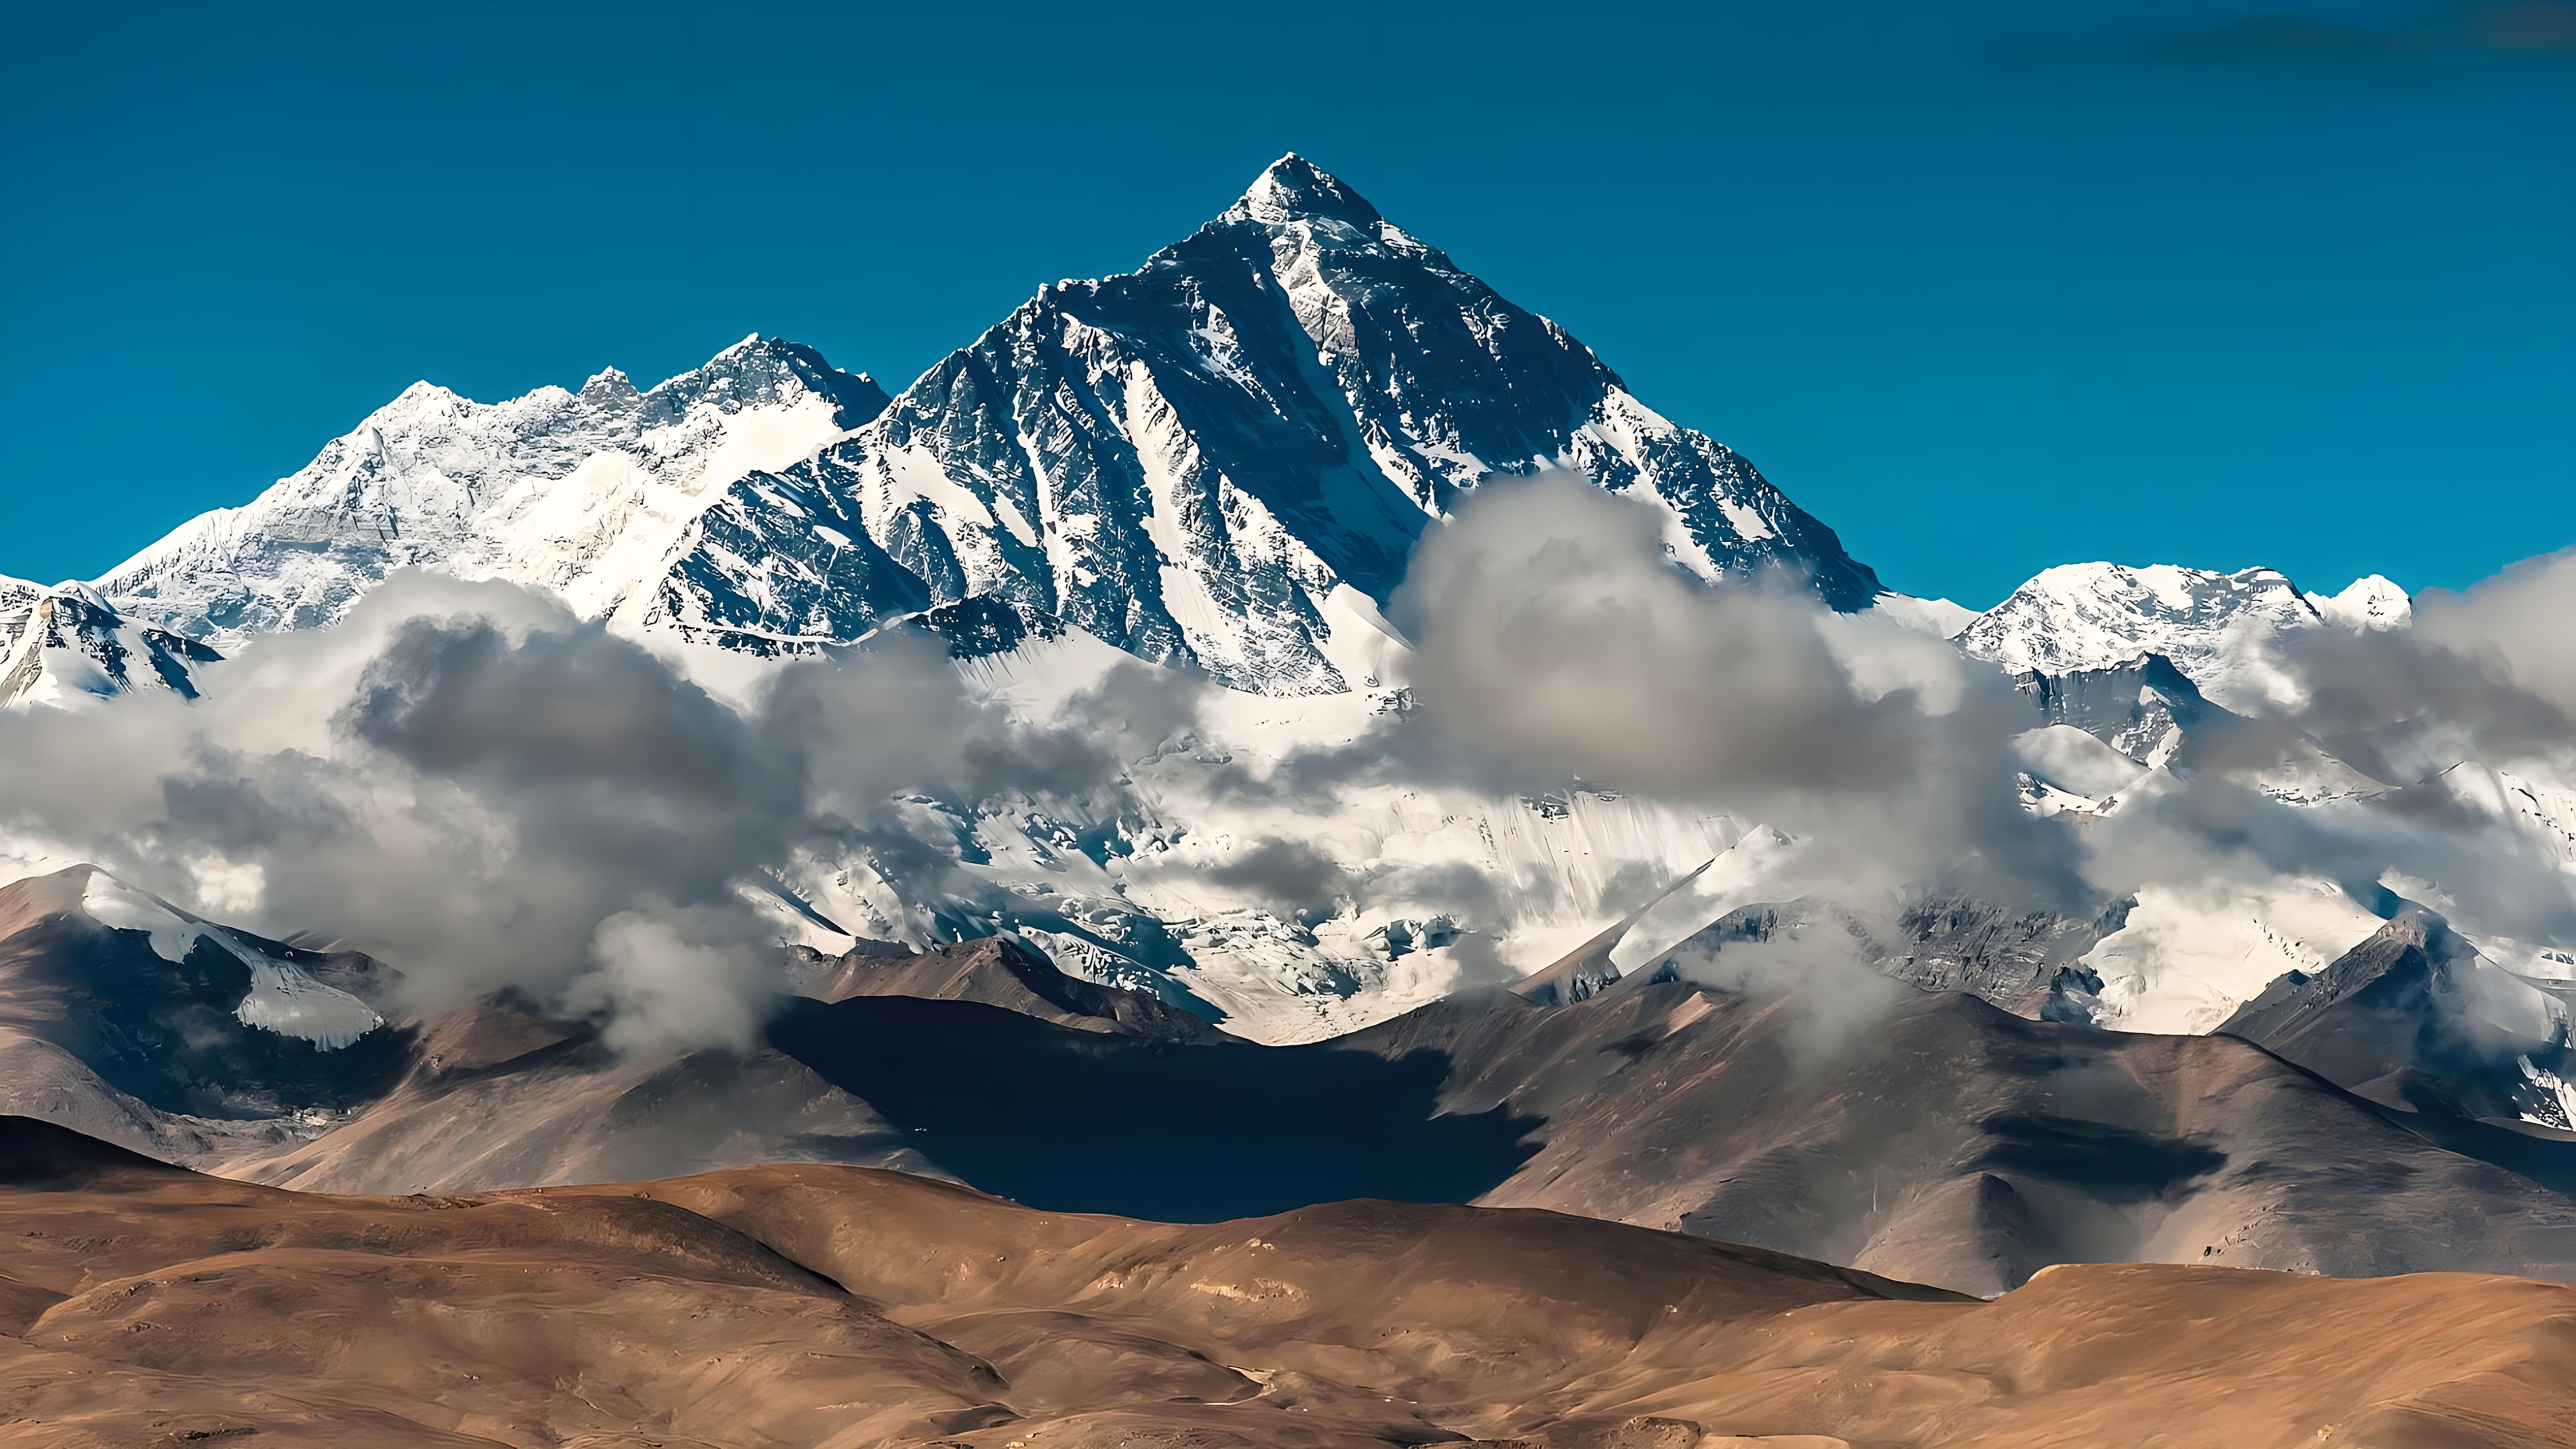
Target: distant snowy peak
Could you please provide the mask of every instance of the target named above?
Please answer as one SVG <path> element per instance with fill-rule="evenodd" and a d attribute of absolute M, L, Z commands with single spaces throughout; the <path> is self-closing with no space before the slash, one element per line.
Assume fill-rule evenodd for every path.
<path fill-rule="evenodd" d="M 2316 607 L 2283 575 L 2263 567 L 2230 574 L 2164 565 L 2136 568 L 2106 563 L 2060 565 L 2041 572 L 1959 634 L 1963 649 L 2015 672 L 2034 671 L 2052 675 L 2111 667 L 2147 653 L 2163 654 L 2197 677 L 2190 665 L 2213 651 L 2221 634 L 2251 625 L 2268 632 L 2318 619 Z"/>
<path fill-rule="evenodd" d="M 2328 599 L 2306 594 L 2279 572 L 2261 567 L 2228 574 L 2166 565 L 2132 568 L 2106 562 L 2053 567 L 2032 578 L 2003 603 L 1979 616 L 1955 637 L 1962 649 L 2017 673 L 2034 671 L 2051 676 L 2115 668 L 2150 654 L 2165 656 L 2216 703 L 2243 714 L 2290 701 L 2293 684 L 2275 660 L 2275 646 L 2286 632 L 2332 624 L 2349 629 L 2401 627 L 2412 617 L 2406 594 L 2384 578 L 2369 576 Z"/>
<path fill-rule="evenodd" d="M 1562 466 L 1659 509 L 1673 555 L 1703 578 L 1786 565 L 1838 608 L 1863 608 L 1882 592 L 1874 575 L 1733 452 L 1646 409 L 1592 353 L 1550 321 L 1517 307 L 1387 220 L 1342 182 L 1292 155 L 1269 167 L 1231 208 L 1130 275 L 1049 285 L 978 341 L 935 366 L 858 434 L 771 476 L 746 476 L 692 521 L 677 560 L 655 588 L 648 620 L 715 643 L 765 652 L 847 641 L 901 613 L 990 599 L 1022 619 L 1060 620 L 1147 660 L 1194 663 L 1240 689 L 1289 694 L 1350 690 L 1337 590 L 1385 602 L 1422 530 L 1486 480 Z"/>
<path fill-rule="evenodd" d="M 195 671 L 221 657 L 203 644 L 123 618 L 90 586 L 70 581 L 50 588 L 0 576 L 0 709 L 43 704 L 62 706 L 136 693 L 168 693 L 193 700 L 199 692 Z"/>
<path fill-rule="evenodd" d="M 2334 596 L 2310 596 L 2322 619 L 2355 631 L 2409 628 L 2412 623 L 2412 603 L 2405 591 L 2387 578 L 2373 574 L 2356 581 Z"/>
<path fill-rule="evenodd" d="M 643 391 L 615 369 L 595 374 L 576 392 L 550 386 L 505 402 L 482 404 L 426 382 L 417 383 L 248 504 L 197 517 L 97 582 L 123 611 L 177 632 L 226 644 L 252 634 L 327 624 L 394 568 L 419 565 L 471 577 L 500 577 L 553 589 L 584 614 L 606 614 L 661 575 L 686 525 L 723 486 L 755 470 L 784 468 L 875 417 L 888 399 L 871 378 L 835 371 L 811 348 L 753 335 L 698 368 Z"/>

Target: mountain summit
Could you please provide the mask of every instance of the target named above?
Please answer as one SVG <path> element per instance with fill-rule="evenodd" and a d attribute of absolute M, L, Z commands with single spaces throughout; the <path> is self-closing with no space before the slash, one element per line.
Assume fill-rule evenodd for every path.
<path fill-rule="evenodd" d="M 1195 663 L 1235 687 L 1283 693 L 1335 692 L 1355 686 L 1351 636 L 1396 587 L 1419 533 L 1485 480 L 1562 466 L 1660 508 L 1675 558 L 1703 578 L 1786 564 L 1840 609 L 1864 608 L 1882 589 L 1826 527 L 1788 501 L 1737 454 L 1639 404 L 1617 375 L 1555 323 L 1519 307 L 1383 217 L 1345 183 L 1291 155 L 1270 166 L 1233 207 L 1128 275 L 1049 285 L 975 343 L 939 362 L 858 433 L 788 470 L 739 481 L 702 517 L 662 583 L 650 620 L 716 642 L 757 649 L 855 638 L 919 596 L 942 606 L 977 599 L 1075 626 L 1148 660 Z"/>
<path fill-rule="evenodd" d="M 99 581 L 132 617 L 214 642 L 329 622 L 394 567 L 421 565 L 548 586 L 580 610 L 765 654 L 849 641 L 919 611 L 969 653 L 1070 624 L 1148 660 L 1195 663 L 1232 686 L 1274 693 L 1338 692 L 1366 681 L 1355 639 L 1400 580 L 1416 537 L 1483 481 L 1562 466 L 1660 508 L 1677 561 L 1703 578 L 1785 564 L 1839 609 L 1865 608 L 1881 591 L 1873 574 L 1734 452 L 1649 410 L 1582 344 L 1394 225 L 1341 180 L 1291 154 L 1268 167 L 1233 206 L 1129 275 L 1051 285 L 893 399 L 796 344 L 750 337 L 700 369 L 641 392 L 619 371 L 492 405 L 419 384 L 248 505 L 197 518 Z"/>
<path fill-rule="evenodd" d="M 1374 228 L 1384 220 L 1373 206 L 1339 180 L 1292 152 L 1263 170 L 1227 215 L 1240 211 L 1265 224 L 1284 224 L 1294 220 L 1328 220 L 1356 229 Z"/>

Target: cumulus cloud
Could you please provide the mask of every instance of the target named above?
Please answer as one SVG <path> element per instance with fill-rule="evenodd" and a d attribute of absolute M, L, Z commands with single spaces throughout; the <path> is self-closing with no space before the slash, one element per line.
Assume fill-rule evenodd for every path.
<path fill-rule="evenodd" d="M 1392 612 L 1418 648 L 1410 683 L 1414 708 L 1327 766 L 1354 760 L 1502 789 L 1547 790 L 1574 780 L 1692 802 L 1771 823 L 1809 842 L 1812 867 L 1864 892 L 1966 871 L 1991 895 L 2079 908 L 2088 895 L 2058 826 L 2017 808 L 2010 738 L 2029 725 L 2028 707 L 1999 673 L 1936 640 L 1869 617 L 1836 614 L 1785 578 L 1709 585 L 1680 570 L 1664 547 L 1660 513 L 1567 474 L 1485 485 L 1422 543 Z"/>
<path fill-rule="evenodd" d="M 1248 895 L 1284 918 L 1329 917 L 1354 890 L 1350 874 L 1332 858 L 1309 844 L 1268 836 L 1198 872 L 1199 878 L 1213 885 Z"/>
<path fill-rule="evenodd" d="M 2436 887 L 2446 906 L 2480 929 L 2553 946 L 2576 943 L 2576 896 L 2562 856 L 2539 835 L 2513 826 L 2510 805 L 2473 776 L 2498 768 L 2544 784 L 2576 779 L 2576 651 L 2568 647 L 2566 621 L 2576 617 L 2576 550 L 2527 561 L 2461 593 L 2430 590 L 2416 600 L 2413 627 L 2359 632 L 2326 627 L 2285 637 L 2279 659 L 2293 688 L 2275 715 L 2233 729 L 2201 758 L 2202 772 L 2139 799 L 2116 816 L 2094 844 L 2096 876 L 2154 880 L 2253 868 L 2324 876 L 2366 902 L 2397 877 Z M 2248 786 L 2267 771 L 2295 767 L 2319 746 L 2385 787 L 2324 804 L 2292 808 Z"/>
<path fill-rule="evenodd" d="M 1395 603 L 1395 618 L 1419 646 L 1412 686 L 1430 724 L 1450 742 L 1543 777 L 1593 779 L 1660 793 L 1704 794 L 1747 779 L 1821 789 L 1881 788 L 1902 778 L 1922 711 L 1902 692 L 1865 697 L 1815 625 L 1809 605 L 1782 589 L 1708 589 L 1664 561 L 1657 514 L 1572 478 L 1547 477 L 1488 486 L 1461 508 L 1454 522 L 1427 533 Z"/>
<path fill-rule="evenodd" d="M 1519 881 L 1509 881 L 1464 862 L 1454 861 L 1435 864 L 1392 864 L 1373 869 L 1357 887 L 1356 898 L 1363 907 L 1386 907 L 1393 915 L 1444 916 L 1461 925 L 1492 931 L 1511 927 L 1524 912 L 1550 910 L 1556 903 L 1557 887 L 1534 867 Z"/>
<path fill-rule="evenodd" d="M 704 1045 L 739 1045 L 748 1042 L 762 1025 L 761 1004 L 776 988 L 776 943 L 749 925 L 740 913 L 702 908 L 695 910 L 643 909 L 619 912 L 598 924 L 590 953 L 597 966 L 572 982 L 564 997 L 567 1008 L 606 1015 L 605 1042 L 616 1050 L 649 1057 L 673 1056 Z"/>
<path fill-rule="evenodd" d="M 2576 620 L 2576 548 L 2520 562 L 2462 593 L 2428 589 L 2415 603 L 2415 638 L 2486 665 L 2491 675 L 2550 707 L 2556 739 L 2564 741 L 2572 732 L 2568 722 L 2576 717 L 2576 649 L 2569 644 L 2569 621 Z"/>
<path fill-rule="evenodd" d="M 2542 944 L 2576 942 L 2576 900 L 2559 857 L 2446 783 L 2415 784 L 2459 759 L 2530 766 L 2569 779 L 2576 658 L 2563 644 L 2564 619 L 2576 618 L 2576 554 L 2533 562 L 2458 596 L 2427 594 L 2413 630 L 2309 630 L 2290 639 L 2286 661 L 2301 703 L 2274 718 L 2204 722 L 2182 773 L 2125 785 L 2123 807 L 2100 819 L 2035 819 L 2019 802 L 2020 737 L 2038 723 L 2028 701 L 1999 673 L 1924 635 L 1825 609 L 1787 579 L 1708 586 L 1680 569 L 1665 548 L 1660 514 L 1567 475 L 1485 487 L 1425 538 L 1390 613 L 1412 642 L 1410 704 L 1351 745 L 1291 759 L 1263 784 L 1325 807 L 1353 779 L 1543 793 L 1577 782 L 1680 800 L 1781 828 L 1795 843 L 1765 864 L 1762 888 L 1771 900 L 1813 899 L 1873 919 L 1893 901 L 1933 888 L 2084 919 L 2149 885 L 2321 876 L 2383 914 L 2406 892 L 2483 930 Z M 1836 1036 L 1884 1000 L 1854 972 L 1854 943 L 1832 936 L 1740 953 L 1727 971 L 1766 989 L 1811 967 Z M 2261 788 L 2263 773 L 2318 760 L 2322 748 L 2403 789 L 2295 806 Z M 1883 944 L 1904 939 L 1892 916 L 1867 935 Z"/>
<path fill-rule="evenodd" d="M 0 773 L 0 824 L 255 930 L 316 930 L 396 964 L 414 1004 L 430 1007 L 507 985 L 604 1017 L 613 1045 L 653 1053 L 750 1042 L 776 978 L 776 932 L 742 893 L 760 871 L 817 842 L 881 835 L 889 791 L 935 784 L 967 792 L 1080 790 L 1112 774 L 1124 729 L 1088 696 L 1066 722 L 1034 728 L 967 694 L 945 657 L 927 641 L 784 667 L 742 708 L 715 699 L 659 656 L 524 589 L 402 573 L 389 580 L 336 628 L 255 640 L 195 706 L 135 697 L 102 711 L 0 714 L 0 755 L 38 765 Z"/>
<path fill-rule="evenodd" d="M 1226 761 L 1201 781 L 1211 791 L 1331 817 L 1355 788 L 1387 787 L 1545 800 L 1579 791 L 1631 795 L 1787 831 L 1796 847 L 1765 853 L 1755 888 L 1780 901 L 1814 895 L 1885 913 L 1928 882 L 2021 907 L 2093 916 L 2104 902 L 2081 872 L 2082 853 L 2066 821 L 2037 819 L 2020 807 L 2013 738 L 2033 725 L 2029 704 L 1993 666 L 1965 658 L 1946 643 L 1871 617 L 1836 614 L 1787 577 L 1709 584 L 1684 571 L 1665 546 L 1661 510 L 1604 491 L 1576 473 L 1486 483 L 1424 536 L 1388 614 L 1409 643 L 1402 695 L 1353 741 L 1290 752 L 1269 770 Z M 1335 900 L 1496 934 L 1558 904 L 1544 875 L 1518 880 L 1466 865 L 1346 868 L 1309 844 L 1259 840 L 1207 879 L 1257 891 L 1282 911 Z M 1780 946 L 1781 962 L 1816 961 L 1816 987 L 1838 1003 L 1817 1013 L 1819 1040 L 1837 1040 L 1891 998 L 1875 984 L 1855 985 L 1820 946 Z M 1674 884 L 1671 863 L 1660 859 L 1591 861 L 1600 897 L 1578 908 L 1615 916 L 1648 904 Z M 1743 953 L 1727 970 L 1751 969 L 1768 949 Z M 1765 991 L 1794 973 L 1764 969 Z"/>

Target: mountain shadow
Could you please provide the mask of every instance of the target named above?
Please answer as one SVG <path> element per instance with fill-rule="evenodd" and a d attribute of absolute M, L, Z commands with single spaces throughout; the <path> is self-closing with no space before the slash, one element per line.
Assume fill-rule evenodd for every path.
<path fill-rule="evenodd" d="M 1437 1098 L 1450 1066 L 1444 1054 L 1426 1051 L 1391 1057 L 1330 1046 L 1191 1045 L 1073 1030 L 975 1002 L 863 996 L 828 1004 L 798 998 L 769 1030 L 772 1045 L 873 1106 L 933 1160 L 988 1192 L 1039 1207 L 1184 1222 L 1220 1221 L 1352 1198 L 1461 1203 L 1473 1200 L 1513 1175 L 1537 1150 L 1525 1140 L 1542 1120 L 1499 1108 L 1472 1115 L 1439 1115 Z"/>

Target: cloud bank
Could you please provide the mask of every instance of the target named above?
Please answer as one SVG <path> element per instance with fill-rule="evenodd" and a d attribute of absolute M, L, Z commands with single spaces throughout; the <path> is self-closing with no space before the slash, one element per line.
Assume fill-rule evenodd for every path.
<path fill-rule="evenodd" d="M 1388 613 L 1411 644 L 1404 696 L 1349 743 L 1299 749 L 1258 770 L 1205 743 L 1212 685 L 1187 673 L 1124 661 L 1031 719 L 970 688 L 930 639 L 780 666 L 746 699 L 718 698 L 661 655 L 516 586 L 397 574 L 333 629 L 265 637 L 221 667 L 198 704 L 134 696 L 102 711 L 0 713 L 0 781 L 0 829 L 88 860 L 207 915 L 275 935 L 314 930 L 392 962 L 423 1009 L 508 985 L 601 1019 L 614 1046 L 645 1055 L 751 1043 L 779 983 L 778 928 L 745 887 L 799 855 L 869 859 L 917 886 L 955 876 L 960 900 L 996 893 L 901 819 L 910 791 L 954 801 L 1135 798 L 1130 762 L 1180 760 L 1156 778 L 1211 800 L 1250 796 L 1322 818 L 1360 784 L 1538 797 L 1577 788 L 1637 794 L 1780 829 L 1794 842 L 1761 866 L 1768 900 L 1829 902 L 1879 949 L 1901 945 L 1900 905 L 1931 890 L 2086 921 L 2145 886 L 2321 876 L 2382 914 L 2401 892 L 2516 941 L 2576 945 L 2576 897 L 2564 857 L 2437 773 L 2459 759 L 2576 779 L 2576 654 L 2562 640 L 2576 609 L 2576 552 L 2531 562 L 2461 595 L 2426 595 L 2411 630 L 2307 630 L 2284 645 L 2294 705 L 2215 737 L 2195 770 L 2147 777 L 2101 818 L 2039 817 L 2023 807 L 2020 771 L 2035 711 L 2000 671 L 1880 618 L 1835 614 L 1786 577 L 1706 584 L 1674 562 L 1660 511 L 1565 474 L 1486 484 L 1426 535 Z M 1357 911 L 1448 922 L 1481 950 L 1556 886 L 1454 863 L 1360 864 L 1293 834 L 1263 834 L 1211 863 L 1135 860 L 1135 874 L 1251 901 L 1300 927 Z M 1836 1041 L 1879 999 L 1853 942 L 1823 934 L 1699 963 L 1698 975 L 1769 993 L 1803 981 L 1855 1008 L 1817 1013 Z M 2396 788 L 2319 805 L 2288 805 L 2260 788 L 2264 774 L 2322 748 Z M 1642 904 L 1668 882 L 1603 865 L 1605 912 Z"/>
<path fill-rule="evenodd" d="M 745 884 L 801 847 L 868 836 L 893 790 L 936 783 L 969 794 L 1084 789 L 1114 774 L 1119 727 L 1076 710 L 1061 728 L 1029 728 L 968 695 L 935 645 L 900 641 L 863 654 L 786 665 L 741 709 L 714 698 L 665 659 L 518 587 L 401 573 L 367 598 L 340 627 L 256 640 L 196 706 L 135 696 L 101 711 L 0 713 L 0 755 L 38 765 L 0 773 L 0 824 L 213 915 L 274 934 L 315 930 L 395 964 L 412 1005 L 431 1008 L 506 985 L 604 1017 L 612 1045 L 646 1054 L 749 1044 L 778 978 L 777 928 L 744 897 Z"/>
<path fill-rule="evenodd" d="M 1680 569 L 1665 546 L 1659 510 L 1603 491 L 1573 473 L 1487 484 L 1423 539 L 1391 614 L 1416 647 L 1409 683 L 1412 706 L 1349 748 L 1291 761 L 1282 776 L 1296 788 L 1325 789 L 1345 778 L 1405 777 L 1532 794 L 1580 783 L 1683 801 L 1769 823 L 1800 838 L 1811 884 L 1880 895 L 1935 878 L 2033 906 L 2080 910 L 2092 892 L 2072 866 L 2066 827 L 2019 809 L 2011 738 L 2030 724 L 2028 706 L 2000 673 L 1935 639 L 1871 616 L 1835 614 L 1785 576 L 1710 585 Z"/>

